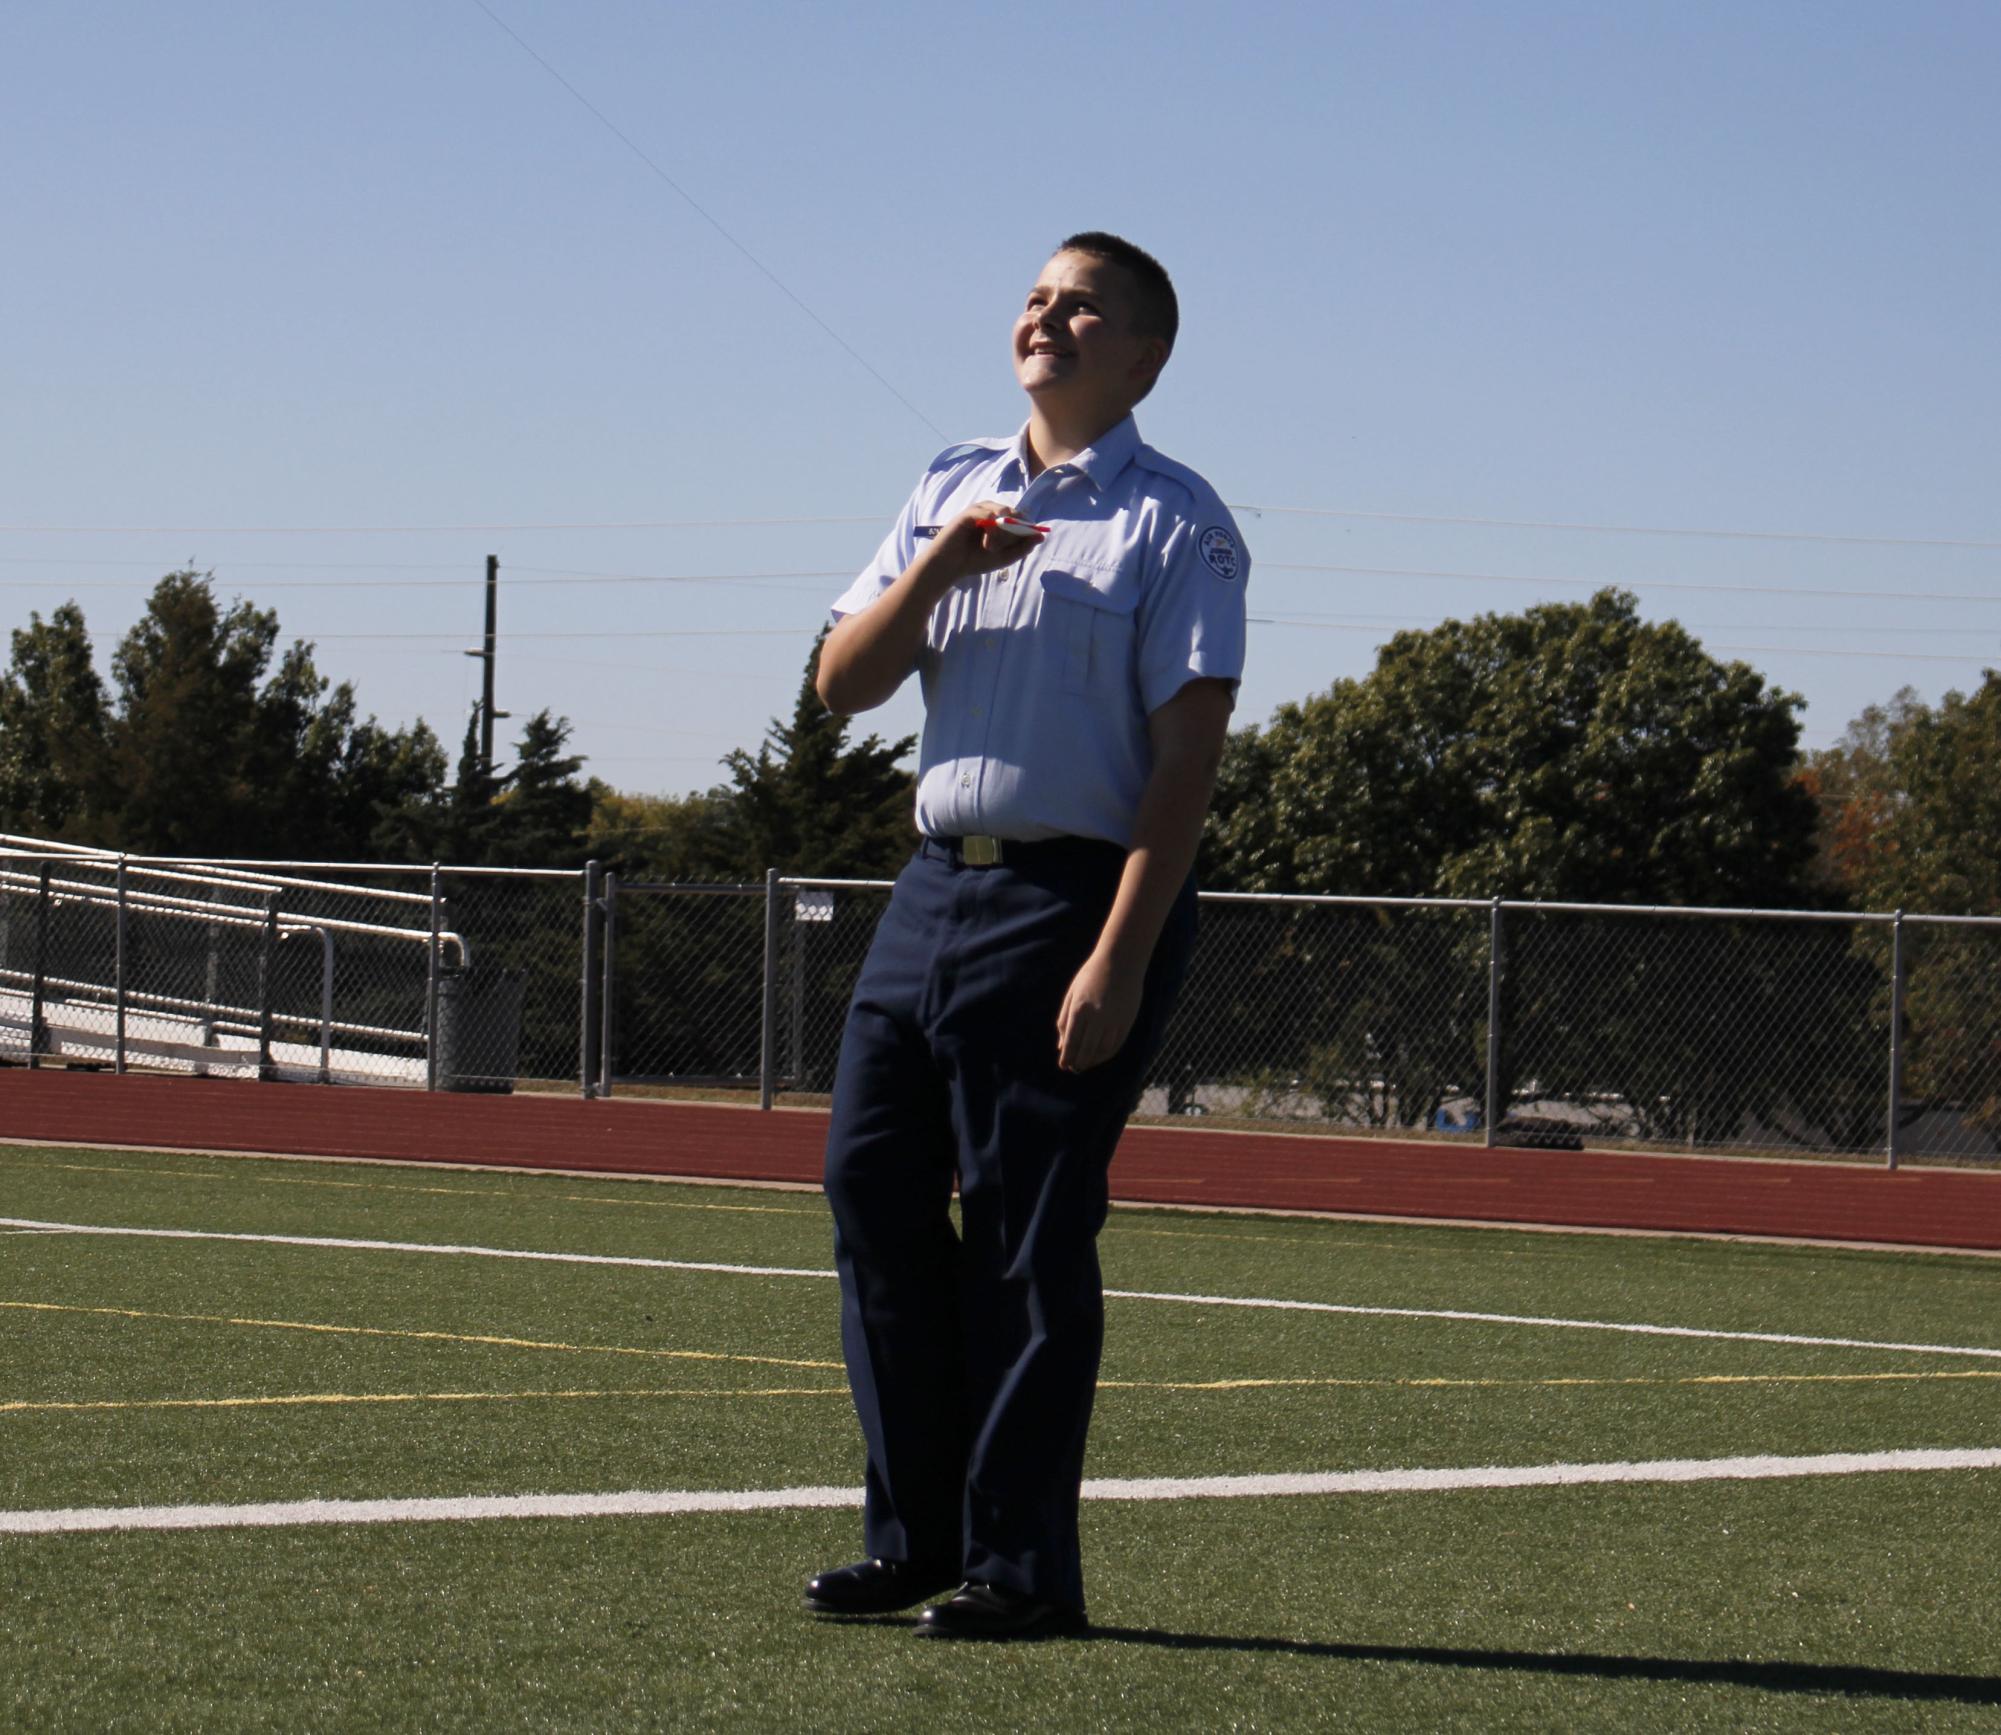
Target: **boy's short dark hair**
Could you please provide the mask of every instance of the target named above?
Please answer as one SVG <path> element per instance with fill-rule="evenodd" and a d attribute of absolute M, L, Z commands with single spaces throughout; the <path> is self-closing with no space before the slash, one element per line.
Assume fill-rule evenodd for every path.
<path fill-rule="evenodd" d="M 1107 232 L 1089 231 L 1071 235 L 1060 244 L 1056 252 L 1077 251 L 1122 267 L 1133 279 L 1137 290 L 1135 301 L 1135 325 L 1143 335 L 1161 337 L 1171 351 L 1178 333 L 1178 299 L 1167 271 L 1154 257 L 1131 242 Z"/>

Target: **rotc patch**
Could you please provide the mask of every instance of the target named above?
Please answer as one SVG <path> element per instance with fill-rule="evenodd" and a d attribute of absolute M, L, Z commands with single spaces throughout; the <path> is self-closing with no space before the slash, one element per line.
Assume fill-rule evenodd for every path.
<path fill-rule="evenodd" d="M 1199 539 L 1198 547 L 1203 560 L 1217 576 L 1227 582 L 1236 582 L 1241 569 L 1241 556 L 1234 538 L 1227 529 L 1217 526 L 1205 530 Z"/>

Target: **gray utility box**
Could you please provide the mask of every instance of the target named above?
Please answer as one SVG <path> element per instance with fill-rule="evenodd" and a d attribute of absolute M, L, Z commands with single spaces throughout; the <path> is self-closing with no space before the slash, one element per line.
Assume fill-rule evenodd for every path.
<path fill-rule="evenodd" d="M 477 968 L 470 970 L 440 969 L 437 986 L 436 1075 L 438 1088 L 449 1091 L 511 1093 L 518 1075 L 525 972 L 517 968 Z"/>

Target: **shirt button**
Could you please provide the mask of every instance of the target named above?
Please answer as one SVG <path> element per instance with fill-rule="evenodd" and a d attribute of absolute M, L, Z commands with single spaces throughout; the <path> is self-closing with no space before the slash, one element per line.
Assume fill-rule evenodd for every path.
<path fill-rule="evenodd" d="M 969 773 L 962 773 L 960 780 L 960 787 L 968 789 L 971 787 L 972 780 Z"/>

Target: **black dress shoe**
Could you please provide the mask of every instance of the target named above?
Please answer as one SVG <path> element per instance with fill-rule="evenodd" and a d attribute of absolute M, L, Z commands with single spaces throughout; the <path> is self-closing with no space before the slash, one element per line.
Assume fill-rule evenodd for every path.
<path fill-rule="evenodd" d="M 816 1575 L 805 1588 L 805 1604 L 810 1612 L 827 1615 L 869 1615 L 898 1611 L 927 1600 L 950 1588 L 959 1578 L 959 1567 L 935 1567 L 878 1559 L 871 1559 Z"/>
<path fill-rule="evenodd" d="M 999 1585 L 969 1581 L 946 1601 L 925 1609 L 916 1627 L 920 1635 L 949 1638 L 1022 1638 L 1081 1634 L 1088 1628 L 1084 1611 Z"/>

